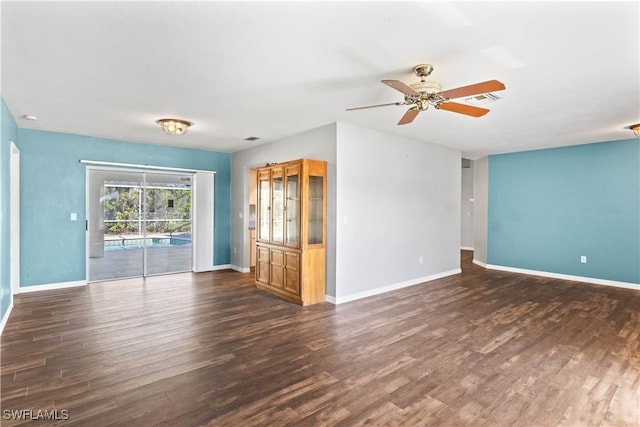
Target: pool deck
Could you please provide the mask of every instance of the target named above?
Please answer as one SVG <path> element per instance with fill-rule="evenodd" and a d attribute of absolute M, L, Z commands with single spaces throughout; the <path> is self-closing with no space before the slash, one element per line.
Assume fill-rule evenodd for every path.
<path fill-rule="evenodd" d="M 124 250 L 104 250 L 104 257 L 98 258 L 89 258 L 89 281 L 113 280 L 119 278 L 138 277 L 143 275 L 143 248 L 133 248 Z M 147 247 L 147 270 L 146 275 L 162 274 L 187 271 L 192 271 L 192 244 L 162 247 Z"/>

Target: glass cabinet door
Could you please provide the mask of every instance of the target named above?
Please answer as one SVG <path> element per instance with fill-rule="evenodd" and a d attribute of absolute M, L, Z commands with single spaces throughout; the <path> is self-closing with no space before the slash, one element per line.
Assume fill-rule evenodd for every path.
<path fill-rule="evenodd" d="M 278 243 L 282 244 L 284 240 L 284 209 L 285 205 L 284 194 L 284 177 L 282 168 L 277 168 L 272 170 L 272 201 L 271 208 L 272 222 L 271 243 Z"/>
<path fill-rule="evenodd" d="M 324 178 L 321 176 L 309 176 L 308 203 L 308 222 L 307 226 L 308 234 L 308 244 L 323 244 L 323 232 L 324 182 Z"/>
<path fill-rule="evenodd" d="M 258 240 L 268 242 L 270 234 L 270 195 L 269 170 L 260 172 L 258 179 L 258 202 L 259 206 L 258 211 L 259 215 L 258 220 L 258 231 L 257 238 Z"/>
<path fill-rule="evenodd" d="M 286 168 L 286 201 L 285 246 L 299 247 L 300 240 L 299 236 L 300 232 L 300 206 L 299 193 L 300 171 L 299 165 L 291 166 Z"/>

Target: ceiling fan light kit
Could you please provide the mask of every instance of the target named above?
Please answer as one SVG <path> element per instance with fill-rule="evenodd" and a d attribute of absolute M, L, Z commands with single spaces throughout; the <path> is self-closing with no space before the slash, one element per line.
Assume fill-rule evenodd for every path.
<path fill-rule="evenodd" d="M 165 118 L 156 120 L 156 122 L 166 134 L 171 135 L 183 135 L 187 130 L 193 123 L 188 121 L 179 119 L 171 118 Z"/>
<path fill-rule="evenodd" d="M 453 102 L 451 100 L 505 89 L 505 85 L 497 80 L 492 80 L 444 91 L 439 83 L 425 80 L 435 68 L 430 64 L 421 64 L 413 67 L 413 72 L 420 78 L 420 82 L 409 85 L 397 80 L 382 80 L 383 83 L 404 94 L 404 101 L 400 102 L 374 105 L 362 107 L 349 108 L 347 111 L 393 105 L 406 105 L 411 106 L 397 124 L 404 125 L 412 122 L 420 111 L 426 111 L 431 105 L 435 108 L 467 115 L 474 117 L 479 117 L 487 114 L 490 110 L 470 105 Z"/>

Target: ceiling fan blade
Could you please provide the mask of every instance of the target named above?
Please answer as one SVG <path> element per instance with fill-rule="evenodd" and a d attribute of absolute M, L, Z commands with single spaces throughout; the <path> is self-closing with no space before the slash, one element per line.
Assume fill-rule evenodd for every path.
<path fill-rule="evenodd" d="M 505 85 L 497 80 L 492 80 L 484 82 L 457 88 L 444 91 L 441 93 L 444 98 L 453 99 L 468 96 L 485 93 L 496 91 L 503 90 L 505 89 Z"/>
<path fill-rule="evenodd" d="M 402 125 L 410 123 L 413 121 L 420 111 L 420 110 L 414 107 L 415 108 L 410 108 L 402 117 L 398 123 L 398 125 Z"/>
<path fill-rule="evenodd" d="M 464 104 L 452 102 L 444 102 L 435 107 L 439 109 L 450 111 L 467 115 L 475 117 L 480 117 L 488 113 L 490 110 L 482 108 Z"/>
<path fill-rule="evenodd" d="M 387 106 L 396 105 L 406 105 L 406 103 L 404 102 L 393 102 L 395 103 L 390 103 L 373 105 L 360 107 L 355 107 L 346 109 L 346 111 L 350 111 L 357 110 L 372 108 Z"/>
<path fill-rule="evenodd" d="M 420 96 L 419 92 L 402 82 L 397 80 L 382 80 L 383 83 L 397 90 L 406 95 L 413 96 Z"/>

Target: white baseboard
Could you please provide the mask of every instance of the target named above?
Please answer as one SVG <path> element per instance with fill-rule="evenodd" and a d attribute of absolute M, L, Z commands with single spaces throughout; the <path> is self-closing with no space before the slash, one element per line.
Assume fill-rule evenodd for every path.
<path fill-rule="evenodd" d="M 461 273 L 461 268 L 456 269 L 443 272 L 398 283 L 384 286 L 373 289 L 344 296 L 336 297 L 332 302 L 335 304 L 340 304 L 364 298 L 399 289 L 420 284 L 441 278 Z"/>
<path fill-rule="evenodd" d="M 11 296 L 11 301 L 5 313 L 0 322 L 0 337 L 2 334 L 5 326 L 9 318 L 11 312 L 13 308 L 13 296 Z"/>
<path fill-rule="evenodd" d="M 485 268 L 487 268 L 487 264 L 478 260 L 474 259 L 472 260 L 473 264 L 475 264 Z"/>
<path fill-rule="evenodd" d="M 241 273 L 248 273 L 251 271 L 249 267 L 241 267 L 234 265 L 230 265 L 229 268 Z"/>
<path fill-rule="evenodd" d="M 88 281 L 84 280 L 81 280 L 79 281 L 61 282 L 57 283 L 47 284 L 42 285 L 24 286 L 20 286 L 19 293 L 33 292 L 51 290 L 67 288 L 73 287 L 86 286 Z"/>
<path fill-rule="evenodd" d="M 473 251 L 474 249 L 473 247 L 461 246 L 460 249 L 463 250 Z"/>
<path fill-rule="evenodd" d="M 326 295 L 325 296 L 325 301 L 331 303 L 335 305 L 336 303 L 336 298 L 332 296 Z"/>
<path fill-rule="evenodd" d="M 193 270 L 194 273 L 200 273 L 214 271 L 228 269 L 232 268 L 230 264 L 225 264 L 221 265 L 216 265 L 208 266 L 204 269 L 200 270 Z"/>
<path fill-rule="evenodd" d="M 569 275 L 557 273 L 517 268 L 497 265 L 486 264 L 487 269 L 497 270 L 516 273 L 532 275 L 544 277 L 588 283 L 592 284 L 617 287 L 635 290 L 640 290 L 640 284 L 624 282 L 580 276 Z"/>

